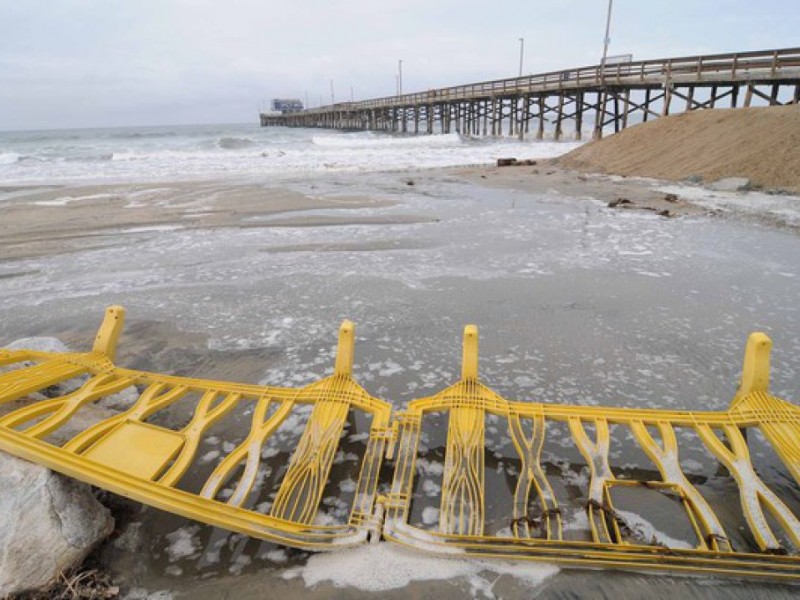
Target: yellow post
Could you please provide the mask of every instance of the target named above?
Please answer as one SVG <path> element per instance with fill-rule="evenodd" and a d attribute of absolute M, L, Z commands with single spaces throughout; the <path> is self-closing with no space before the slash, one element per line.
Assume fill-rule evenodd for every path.
<path fill-rule="evenodd" d="M 463 343 L 462 368 L 462 379 L 478 379 L 478 328 L 474 325 L 467 325 L 464 330 Z"/>
<path fill-rule="evenodd" d="M 114 305 L 107 307 L 103 321 L 97 333 L 93 347 L 93 351 L 102 353 L 107 356 L 109 360 L 114 361 L 116 356 L 117 344 L 124 325 L 125 315 L 125 309 L 121 306 Z"/>
<path fill-rule="evenodd" d="M 349 320 L 344 320 L 341 325 L 339 331 L 339 338 L 335 366 L 335 375 L 351 376 L 352 372 L 352 368 L 354 357 L 354 323 Z"/>
<path fill-rule="evenodd" d="M 751 393 L 759 391 L 767 392 L 769 385 L 770 356 L 772 341 L 764 332 L 754 332 L 749 335 L 746 347 L 741 380 L 736 399 L 742 398 Z"/>

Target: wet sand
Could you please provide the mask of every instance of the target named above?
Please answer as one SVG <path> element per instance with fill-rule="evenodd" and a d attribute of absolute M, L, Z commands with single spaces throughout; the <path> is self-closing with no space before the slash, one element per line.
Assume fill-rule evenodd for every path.
<path fill-rule="evenodd" d="M 592 198 L 621 210 L 641 210 L 653 212 L 666 217 L 675 217 L 704 214 L 708 211 L 684 198 L 653 190 L 651 179 L 612 177 L 563 168 L 551 160 L 543 160 L 534 165 L 500 167 L 494 166 L 453 169 L 453 173 L 471 183 L 533 194 L 553 194 L 579 198 Z"/>
<path fill-rule="evenodd" d="M 0 188 L 0 207 L 3 217 L 0 223 L 0 260 L 31 258 L 104 247 L 117 243 L 126 233 L 178 229 L 207 229 L 228 227 L 309 226 L 325 224 L 331 217 L 296 216 L 282 220 L 258 221 L 262 217 L 320 209 L 353 209 L 387 204 L 367 197 L 317 197 L 284 189 L 252 184 L 235 185 L 228 182 L 173 182 L 161 184 L 24 187 Z"/>
<path fill-rule="evenodd" d="M 48 186 L 17 186 L 0 188 L 0 207 L 4 216 L 0 223 L 0 261 L 40 257 L 107 247 L 124 243 L 125 234 L 162 230 L 267 227 L 310 227 L 346 225 L 371 225 L 423 222 L 432 218 L 420 215 L 368 216 L 347 216 L 347 210 L 392 205 L 390 201 L 363 196 L 317 196 L 255 184 L 235 184 L 219 182 L 178 182 L 126 185 Z M 441 170 L 451 176 L 473 184 L 534 194 L 552 193 L 568 197 L 593 198 L 623 210 L 645 210 L 671 217 L 702 214 L 708 211 L 684 199 L 653 190 L 648 181 L 605 177 L 564 169 L 543 160 L 541 166 L 507 167 L 466 167 Z M 305 212 L 322 209 L 338 211 L 335 215 L 309 215 Z M 408 180 L 428 176 L 428 171 L 407 173 Z"/>

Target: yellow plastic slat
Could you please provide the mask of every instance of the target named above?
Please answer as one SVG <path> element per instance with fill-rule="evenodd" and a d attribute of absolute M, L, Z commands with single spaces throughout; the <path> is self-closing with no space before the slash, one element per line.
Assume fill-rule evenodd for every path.
<path fill-rule="evenodd" d="M 484 412 L 481 408 L 459 407 L 450 410 L 448 430 L 446 458 L 440 510 L 440 532 L 449 534 L 482 535 L 484 520 Z"/>
<path fill-rule="evenodd" d="M 747 444 L 738 428 L 731 425 L 724 426 L 723 432 L 730 445 L 730 449 L 715 435 L 711 427 L 705 424 L 698 424 L 696 430 L 705 444 L 733 475 L 739 487 L 742 508 L 752 533 L 762 550 L 776 551 L 782 549 L 765 517 L 763 507 L 767 507 L 780 523 L 797 548 L 800 548 L 800 521 L 766 484 L 757 475 L 751 463 Z"/>
<path fill-rule="evenodd" d="M 278 410 L 267 420 L 266 416 L 270 401 L 269 397 L 264 397 L 259 400 L 254 411 L 250 433 L 246 439 L 221 461 L 207 481 L 200 493 L 201 497 L 213 499 L 231 476 L 234 470 L 245 460 L 245 469 L 228 503 L 237 506 L 241 506 L 254 483 L 261 457 L 261 448 L 267 437 L 273 433 L 289 414 L 293 406 L 292 402 L 287 401 L 282 403 Z"/>
<path fill-rule="evenodd" d="M 84 453 L 85 457 L 97 463 L 148 481 L 154 479 L 183 446 L 184 438 L 181 434 L 135 421 L 121 423 Z"/>
<path fill-rule="evenodd" d="M 640 445 L 657 467 L 664 482 L 674 486 L 679 489 L 688 502 L 693 514 L 694 519 L 698 522 L 701 532 L 700 538 L 701 548 L 709 548 L 731 552 L 731 547 L 728 538 L 716 515 L 703 497 L 688 480 L 681 469 L 678 457 L 678 446 L 673 427 L 669 423 L 661 422 L 656 424 L 662 439 L 662 447 L 658 446 L 642 421 L 632 421 L 631 428 Z"/>
<path fill-rule="evenodd" d="M 309 524 L 314 520 L 333 461 L 338 441 L 341 436 L 349 408 L 348 404 L 337 401 L 323 400 L 315 405 L 309 420 L 289 464 L 289 468 L 272 506 L 271 513 L 274 517 Z"/>
<path fill-rule="evenodd" d="M 532 433 L 530 439 L 525 435 L 519 415 L 509 412 L 508 419 L 513 442 L 521 460 L 520 475 L 514 494 L 514 517 L 512 523 L 512 531 L 516 537 L 531 537 L 529 513 L 529 500 L 531 489 L 535 489 L 541 506 L 541 512 L 547 539 L 561 540 L 563 535 L 560 511 L 550 484 L 540 462 L 541 453 L 545 436 L 545 419 L 541 414 L 532 417 Z"/>
<path fill-rule="evenodd" d="M 580 419 L 574 416 L 569 421 L 570 430 L 578 448 L 586 460 L 590 470 L 589 497 L 587 511 L 592 534 L 594 540 L 603 543 L 611 543 L 612 539 L 607 526 L 605 506 L 605 494 L 606 484 L 615 479 L 609 463 L 608 456 L 610 440 L 608 424 L 604 419 L 593 419 L 597 438 L 596 443 L 590 440 Z"/>

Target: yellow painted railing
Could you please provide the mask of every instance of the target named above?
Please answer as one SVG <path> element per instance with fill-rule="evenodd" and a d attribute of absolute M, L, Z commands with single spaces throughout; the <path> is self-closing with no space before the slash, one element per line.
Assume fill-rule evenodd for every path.
<path fill-rule="evenodd" d="M 56 354 L 23 350 L 0 350 L 0 367 L 20 367 L 0 373 L 0 432 L 0 449 L 86 482 L 196 520 L 294 547 L 325 550 L 385 539 L 430 552 L 551 561 L 563 564 L 800 580 L 800 522 L 787 503 L 761 479 L 751 460 L 746 431 L 758 428 L 797 483 L 800 479 L 800 408 L 768 394 L 770 339 L 763 333 L 753 333 L 747 343 L 741 385 L 727 411 L 683 411 L 577 406 L 506 400 L 478 380 L 478 329 L 471 325 L 465 329 L 461 379 L 436 395 L 411 402 L 403 412 L 392 415 L 391 404 L 372 397 L 353 380 L 354 326 L 347 321 L 341 326 L 334 374 L 308 386 L 289 389 L 169 376 L 115 367 L 113 359 L 125 316 L 122 307 L 109 308 L 91 352 Z M 752 539 L 752 548 L 733 543 L 714 507 L 681 468 L 678 428 L 688 428 L 727 472 L 738 489 L 743 524 Z M 571 443 L 585 460 L 589 475 L 584 508 L 589 538 L 570 540 L 542 451 L 550 430 L 557 422 L 566 427 Z M 623 488 L 642 488 L 678 500 L 694 542 L 675 545 L 631 536 L 626 514 L 613 505 L 613 493 Z M 486 420 L 489 415 L 503 423 L 518 462 L 507 533 L 487 531 Z M 436 528 L 411 524 L 423 420 L 433 414 L 446 417 L 447 432 Z M 371 419 L 346 523 L 326 524 L 319 517 L 334 463 L 356 412 Z M 216 427 L 237 411 L 249 418 L 247 435 L 224 454 L 193 490 L 187 484 L 202 462 L 199 450 Z M 262 466 L 277 432 L 305 406 L 307 418 L 274 489 L 262 489 Z M 610 451 L 613 425 L 620 436 L 625 430 L 657 469 L 649 479 L 617 478 Z M 80 415 L 91 405 L 134 385 L 137 398 L 130 406 L 85 424 Z M 393 460 L 393 480 L 378 494 L 383 458 Z M 182 425 L 167 425 L 172 410 L 180 407 L 187 415 Z M 38 392 L 69 381 L 78 382 L 52 397 Z"/>
<path fill-rule="evenodd" d="M 124 320 L 123 308 L 109 307 L 91 353 L 79 354 L 52 354 L 28 351 L 0 351 L 0 366 L 29 361 L 37 364 L 0 375 L 0 405 L 17 402 L 33 393 L 77 377 L 88 378 L 77 390 L 54 398 L 38 398 L 0 417 L 0 448 L 86 482 L 184 516 L 235 531 L 297 547 L 316 549 L 362 543 L 379 525 L 373 517 L 378 476 L 387 440 L 391 405 L 372 397 L 351 378 L 354 337 L 353 323 L 345 322 L 341 328 L 335 374 L 304 388 L 287 389 L 176 377 L 117 368 L 111 363 Z M 319 525 L 315 521 L 346 420 L 352 410 L 371 416 L 371 428 L 347 524 Z M 252 503 L 265 444 L 298 406 L 311 405 L 311 412 L 269 510 L 261 511 L 246 507 Z M 198 450 L 211 429 L 235 409 L 252 414 L 249 432 L 243 441 L 220 460 L 197 494 L 181 488 L 182 479 L 198 461 Z M 47 442 L 46 437 L 69 425 L 86 405 L 132 386 L 136 388 L 139 398 L 127 409 L 86 427 L 59 446 Z M 191 415 L 185 426 L 173 428 L 147 422 L 172 409 L 188 403 Z"/>

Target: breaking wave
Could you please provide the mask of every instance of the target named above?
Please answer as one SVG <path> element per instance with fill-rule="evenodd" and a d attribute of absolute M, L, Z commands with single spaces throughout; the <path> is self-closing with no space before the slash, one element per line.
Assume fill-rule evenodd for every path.
<path fill-rule="evenodd" d="M 174 132 L 125 132 L 121 133 L 115 133 L 109 136 L 112 139 L 131 139 L 135 140 L 140 139 L 152 139 L 169 138 L 177 136 L 178 134 Z"/>
<path fill-rule="evenodd" d="M 12 152 L 0 152 L 0 165 L 9 165 L 15 163 L 20 159 L 20 155 Z"/>
<path fill-rule="evenodd" d="M 416 135 L 364 132 L 329 132 L 307 129 L 262 128 L 251 125 L 234 125 L 166 126 L 135 130 L 124 128 L 89 129 L 65 132 L 45 132 L 28 132 L 0 133 L 0 163 L 5 181 L 127 181 L 248 175 L 293 176 L 298 173 L 319 173 L 335 171 L 374 171 L 493 163 L 498 156 L 515 156 L 523 158 L 543 158 L 568 152 L 576 144 L 542 141 L 521 143 L 506 138 L 479 140 L 457 134 Z"/>
<path fill-rule="evenodd" d="M 312 136 L 312 143 L 316 146 L 334 148 L 402 148 L 417 147 L 421 148 L 442 147 L 458 147 L 465 143 L 464 139 L 458 134 L 448 134 L 409 136 L 394 136 L 359 133 L 355 134 Z"/>

